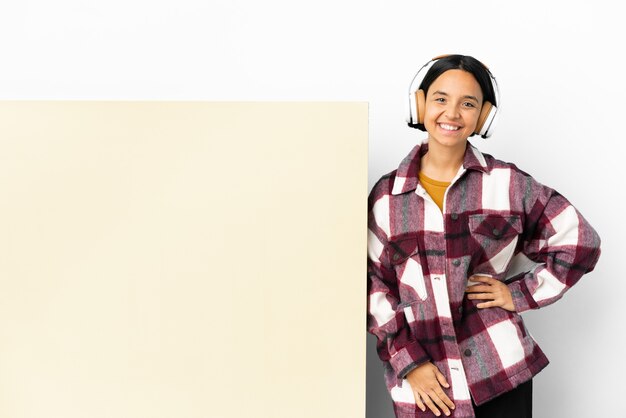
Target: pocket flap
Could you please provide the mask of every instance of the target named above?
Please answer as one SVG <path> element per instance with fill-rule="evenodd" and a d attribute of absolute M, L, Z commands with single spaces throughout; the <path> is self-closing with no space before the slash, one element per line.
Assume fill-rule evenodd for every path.
<path fill-rule="evenodd" d="M 409 235 L 399 236 L 390 241 L 389 242 L 389 252 L 390 262 L 395 265 L 403 263 L 408 258 L 418 252 L 418 240 L 416 234 L 411 234 Z"/>
<path fill-rule="evenodd" d="M 484 214 L 469 215 L 469 226 L 472 233 L 480 234 L 496 240 L 514 236 L 521 234 L 522 232 L 521 220 L 519 215 L 506 215 Z"/>

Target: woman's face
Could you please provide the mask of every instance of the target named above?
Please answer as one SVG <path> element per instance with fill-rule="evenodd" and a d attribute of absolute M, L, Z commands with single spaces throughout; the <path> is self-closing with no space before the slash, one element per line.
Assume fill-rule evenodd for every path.
<path fill-rule="evenodd" d="M 429 134 L 429 141 L 434 141 L 445 147 L 465 146 L 467 138 L 475 131 L 483 101 L 483 95 L 480 86 L 472 74 L 464 70 L 454 69 L 442 73 L 430 86 L 426 97 L 424 123 L 426 129 Z"/>

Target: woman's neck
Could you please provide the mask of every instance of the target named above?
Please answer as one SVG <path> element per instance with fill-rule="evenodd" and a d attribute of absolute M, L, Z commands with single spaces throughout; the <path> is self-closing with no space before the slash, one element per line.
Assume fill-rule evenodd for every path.
<path fill-rule="evenodd" d="M 444 147 L 434 141 L 429 142 L 428 152 L 421 158 L 421 162 L 420 171 L 428 177 L 438 181 L 449 182 L 454 178 L 463 162 L 466 144 L 462 147 Z"/>

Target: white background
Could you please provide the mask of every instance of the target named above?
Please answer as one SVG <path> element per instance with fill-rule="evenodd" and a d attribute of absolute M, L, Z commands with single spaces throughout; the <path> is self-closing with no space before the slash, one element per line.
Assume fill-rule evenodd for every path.
<path fill-rule="evenodd" d="M 624 82 L 623 40 L 626 36 L 619 3 L 607 0 L 585 1 L 574 0 L 513 2 L 495 1 L 338 1 L 250 0 L 176 1 L 2 0 L 0 7 L 0 99 L 281 100 L 335 100 L 370 102 L 369 187 L 383 174 L 393 169 L 424 133 L 405 127 L 406 90 L 415 71 L 429 58 L 444 53 L 469 53 L 487 64 L 498 79 L 503 101 L 494 137 L 474 141 L 475 146 L 499 158 L 512 161 L 540 181 L 557 189 L 572 201 L 599 232 L 603 240 L 603 254 L 595 271 L 587 276 L 556 305 L 526 315 L 528 326 L 552 362 L 535 380 L 535 416 L 553 418 L 626 416 L 621 404 L 624 388 L 624 327 L 620 315 L 626 286 L 618 263 L 625 233 L 618 162 L 622 159 L 626 90 Z M 382 369 L 375 353 L 373 337 L 368 337 L 368 418 L 393 417 L 382 381 Z"/>

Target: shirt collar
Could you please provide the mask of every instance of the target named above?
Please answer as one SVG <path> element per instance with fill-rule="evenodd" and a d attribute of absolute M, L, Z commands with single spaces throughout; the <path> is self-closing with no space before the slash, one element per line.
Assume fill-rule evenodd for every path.
<path fill-rule="evenodd" d="M 391 194 L 394 195 L 400 194 L 415 190 L 418 184 L 418 176 L 421 157 L 428 151 L 428 143 L 426 138 L 421 143 L 417 144 L 402 161 L 397 169 L 393 187 Z M 481 152 L 468 141 L 465 152 L 462 167 L 465 170 L 477 170 L 489 174 L 492 169 Z"/>

